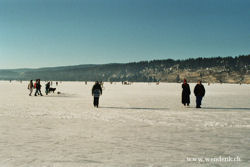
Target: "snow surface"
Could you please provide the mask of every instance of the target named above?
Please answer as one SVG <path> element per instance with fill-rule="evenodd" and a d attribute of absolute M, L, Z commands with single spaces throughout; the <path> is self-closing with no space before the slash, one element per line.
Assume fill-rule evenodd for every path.
<path fill-rule="evenodd" d="M 56 87 L 54 82 L 52 86 L 57 88 L 62 94 L 53 93 L 42 97 L 28 97 L 27 83 L 0 81 L 0 167 L 80 167 L 100 167 L 144 167 L 201 166 L 224 166 L 228 167 L 241 166 L 250 166 L 250 85 L 218 84 L 205 85 L 206 93 L 201 109 L 195 109 L 195 99 L 192 92 L 191 97 L 191 105 L 188 109 L 181 104 L 181 84 L 160 83 L 160 85 L 144 83 L 135 83 L 131 85 L 121 85 L 121 83 L 105 83 L 103 94 L 100 100 L 100 108 L 96 109 L 92 105 L 91 87 L 93 83 L 86 85 L 82 82 L 62 82 Z M 187 157 L 202 158 L 220 157 L 240 157 L 241 162 L 193 162 L 187 161 Z M 193 93 L 194 84 L 190 85 Z M 44 93 L 45 82 L 42 82 Z"/>

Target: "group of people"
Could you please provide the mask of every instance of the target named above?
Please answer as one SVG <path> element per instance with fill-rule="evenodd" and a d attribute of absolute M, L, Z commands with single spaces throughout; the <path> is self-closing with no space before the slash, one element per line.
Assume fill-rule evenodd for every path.
<path fill-rule="evenodd" d="M 201 108 L 201 106 L 202 100 L 205 95 L 205 89 L 201 81 L 202 80 L 199 80 L 196 85 L 194 89 L 194 93 L 196 97 L 196 108 Z M 191 93 L 189 84 L 188 84 L 186 79 L 184 79 L 184 81 L 182 85 L 182 104 L 185 106 L 189 106 L 190 102 L 190 95 Z M 96 81 L 92 89 L 92 95 L 94 98 L 94 103 L 93 101 L 94 107 L 99 107 L 99 99 L 102 94 L 102 84 L 97 81 Z"/>
<path fill-rule="evenodd" d="M 203 86 L 201 81 L 199 80 L 196 85 L 194 89 L 194 93 L 196 97 L 196 108 L 201 108 L 201 104 L 202 100 L 205 95 L 205 90 L 204 86 Z M 184 81 L 182 85 L 182 104 L 185 106 L 189 106 L 190 102 L 190 95 L 191 93 L 189 84 L 188 84 L 186 79 L 184 79 Z"/>
<path fill-rule="evenodd" d="M 201 108 L 201 104 L 202 100 L 205 95 L 205 89 L 200 80 L 197 83 L 197 84 L 194 89 L 194 93 L 196 97 L 196 108 Z M 182 86 L 182 104 L 185 106 L 189 106 L 190 102 L 190 95 L 191 93 L 189 84 L 188 84 L 186 79 L 184 79 Z M 96 81 L 93 87 L 92 88 L 92 95 L 94 98 L 94 102 L 93 100 L 94 107 L 99 107 L 99 99 L 102 94 L 102 83 Z M 33 80 L 30 80 L 30 83 L 28 84 L 28 88 L 30 91 L 29 96 L 31 96 L 34 88 L 35 90 L 36 88 L 35 95 L 35 96 L 39 95 L 42 96 L 41 89 L 40 79 L 37 79 L 35 83 L 33 85 Z M 45 86 L 45 91 L 46 95 L 48 95 L 50 87 L 50 82 L 48 82 Z"/>
<path fill-rule="evenodd" d="M 28 88 L 30 92 L 29 95 L 30 96 L 31 96 L 34 89 L 36 89 L 35 94 L 36 97 L 38 95 L 43 96 L 41 92 L 41 83 L 40 79 L 38 79 L 34 82 L 36 83 L 33 83 L 33 79 L 32 81 L 31 79 L 28 85 Z M 55 89 L 56 88 L 52 88 L 50 87 L 52 83 L 52 82 L 47 82 L 45 86 L 45 92 L 47 96 L 50 91 L 51 88 L 54 93 Z M 58 82 L 56 82 L 57 87 L 58 86 Z"/>
<path fill-rule="evenodd" d="M 92 95 L 94 98 L 94 103 L 93 101 L 94 106 L 98 108 L 99 106 L 99 99 L 102 94 L 102 82 L 100 82 L 96 81 L 92 89 Z M 28 88 L 30 92 L 29 95 L 30 97 L 32 94 L 34 89 L 36 89 L 35 96 L 39 95 L 42 96 L 43 96 L 41 92 L 41 89 L 42 85 L 41 87 L 40 79 L 37 79 L 35 83 L 33 83 L 33 79 L 32 81 L 31 79 L 28 85 Z M 45 91 L 46 95 L 48 95 L 51 83 L 49 82 L 47 83 L 46 83 L 45 87 Z M 56 85 L 58 85 L 58 82 L 56 82 Z"/>
<path fill-rule="evenodd" d="M 30 80 L 30 83 L 28 84 L 28 88 L 30 92 L 29 95 L 30 97 L 32 95 L 33 89 L 36 89 L 35 94 L 36 97 L 38 95 L 43 96 L 41 92 L 41 86 L 40 79 L 37 79 L 35 83 L 33 85 L 33 80 Z"/>

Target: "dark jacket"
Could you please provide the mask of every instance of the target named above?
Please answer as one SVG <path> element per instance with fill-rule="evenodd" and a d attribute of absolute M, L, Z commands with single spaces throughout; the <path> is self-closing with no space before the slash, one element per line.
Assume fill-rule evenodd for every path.
<path fill-rule="evenodd" d="M 194 92 L 195 96 L 198 96 L 203 97 L 205 94 L 205 89 L 203 85 L 201 84 L 197 84 L 195 87 Z"/>
<path fill-rule="evenodd" d="M 36 89 L 40 90 L 41 89 L 41 85 L 40 82 L 37 82 L 36 85 Z"/>
<path fill-rule="evenodd" d="M 92 89 L 92 95 L 94 95 L 95 91 L 98 90 L 100 91 L 100 94 L 102 94 L 102 88 L 100 84 L 98 83 L 99 84 L 95 84 Z"/>
<path fill-rule="evenodd" d="M 46 90 L 48 90 L 50 87 L 50 83 L 49 82 L 44 86 L 46 86 Z"/>
<path fill-rule="evenodd" d="M 191 93 L 190 89 L 189 84 L 182 84 L 182 90 L 183 88 L 182 93 L 182 103 L 185 104 L 185 103 L 189 104 L 190 102 L 190 97 L 189 97 Z"/>

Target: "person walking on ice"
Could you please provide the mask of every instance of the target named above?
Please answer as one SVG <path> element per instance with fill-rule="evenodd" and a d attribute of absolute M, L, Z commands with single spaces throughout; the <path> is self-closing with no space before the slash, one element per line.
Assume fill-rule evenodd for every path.
<path fill-rule="evenodd" d="M 190 96 L 191 92 L 190 89 L 189 84 L 188 84 L 186 79 L 184 79 L 184 81 L 182 85 L 182 90 L 183 88 L 182 93 L 182 103 L 185 107 L 186 105 L 189 106 L 190 102 Z"/>
<path fill-rule="evenodd" d="M 205 89 L 200 80 L 198 80 L 196 87 L 195 85 L 194 93 L 196 97 L 196 108 L 201 108 L 201 103 L 203 98 L 205 94 Z"/>
<path fill-rule="evenodd" d="M 28 88 L 30 92 L 29 96 L 31 96 L 31 95 L 33 91 L 34 85 L 33 84 L 33 80 L 30 80 L 30 83 L 28 84 Z"/>
<path fill-rule="evenodd" d="M 97 107 L 98 109 L 99 105 L 99 98 L 102 94 L 102 88 L 99 82 L 97 81 L 96 81 L 92 89 L 92 95 L 94 98 L 94 103 L 93 101 L 94 107 Z"/>
<path fill-rule="evenodd" d="M 35 96 L 37 96 L 37 94 L 43 96 L 41 92 L 41 87 L 40 80 L 39 78 L 36 82 L 36 89 Z"/>
<path fill-rule="evenodd" d="M 50 87 L 50 82 L 48 82 L 45 86 L 45 91 L 46 95 L 48 95 Z"/>

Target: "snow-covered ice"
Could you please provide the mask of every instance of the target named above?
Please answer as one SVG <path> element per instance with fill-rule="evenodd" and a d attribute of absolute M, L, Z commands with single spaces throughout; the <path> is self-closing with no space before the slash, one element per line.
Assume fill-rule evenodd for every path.
<path fill-rule="evenodd" d="M 121 83 L 105 83 L 103 94 L 100 100 L 100 108 L 96 109 L 92 105 L 91 87 L 93 83 L 86 85 L 82 82 L 62 82 L 56 87 L 54 82 L 52 86 L 62 93 L 39 97 L 28 97 L 27 83 L 0 81 L 0 167 L 93 167 L 156 167 L 160 166 L 165 167 L 179 166 L 190 167 L 204 166 L 231 167 L 239 166 L 248 167 L 250 163 L 250 85 L 222 84 L 205 84 L 206 94 L 201 109 L 195 109 L 195 99 L 192 92 L 191 97 L 191 106 L 187 108 L 181 105 L 181 84 L 160 83 L 160 85 L 144 83 L 135 83 L 131 85 L 121 85 Z M 228 157 L 240 157 L 240 162 L 208 162 L 188 161 L 187 158 L 211 158 Z M 45 82 L 42 82 L 44 95 Z M 192 91 L 195 84 L 190 84 Z"/>

